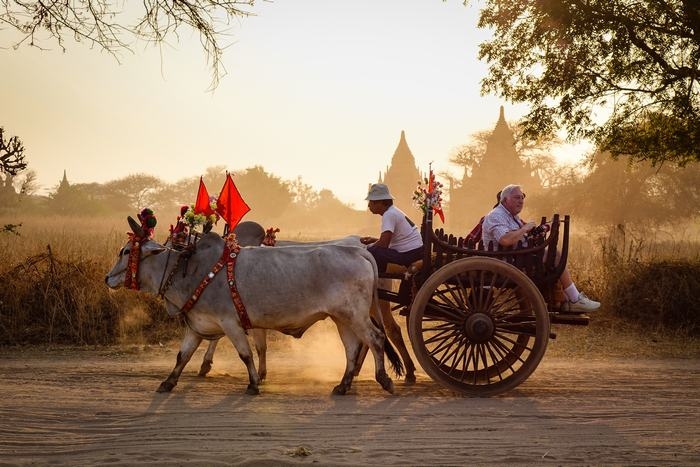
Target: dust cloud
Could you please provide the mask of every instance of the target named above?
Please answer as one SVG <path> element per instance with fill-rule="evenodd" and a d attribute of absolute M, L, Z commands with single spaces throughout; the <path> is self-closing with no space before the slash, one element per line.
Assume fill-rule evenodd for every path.
<path fill-rule="evenodd" d="M 288 376 L 290 370 L 294 369 L 295 379 L 307 385 L 320 384 L 327 385 L 329 393 L 335 383 L 339 382 L 345 370 L 346 360 L 344 349 L 336 327 L 332 320 L 328 319 L 316 323 L 299 339 L 274 331 L 268 331 L 268 347 L 267 356 L 268 382 L 274 382 L 276 373 L 283 373 Z M 235 375 L 245 375 L 245 368 L 231 342 L 225 337 L 219 341 L 211 375 L 221 373 Z M 369 354 L 360 373 L 361 378 L 373 378 L 374 370 L 374 360 Z M 203 343 L 187 367 L 191 372 L 197 369 L 206 346 Z M 258 365 L 257 354 L 253 349 L 256 363 Z M 252 339 L 248 339 L 253 350 Z"/>

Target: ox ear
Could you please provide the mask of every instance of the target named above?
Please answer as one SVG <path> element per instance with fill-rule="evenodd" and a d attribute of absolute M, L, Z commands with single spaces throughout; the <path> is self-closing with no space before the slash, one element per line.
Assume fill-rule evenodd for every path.
<path fill-rule="evenodd" d="M 156 255 L 161 253 L 166 250 L 166 248 L 154 242 L 148 242 L 144 243 L 143 248 L 144 253 L 146 253 L 150 255 Z"/>
<path fill-rule="evenodd" d="M 131 216 L 128 216 L 127 219 L 130 226 L 134 234 L 142 239 L 145 235 L 143 229 L 139 223 L 134 220 Z"/>

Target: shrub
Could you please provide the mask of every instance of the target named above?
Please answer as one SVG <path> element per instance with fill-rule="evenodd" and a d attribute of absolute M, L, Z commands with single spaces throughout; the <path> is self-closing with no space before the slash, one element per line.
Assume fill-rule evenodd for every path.
<path fill-rule="evenodd" d="M 607 306 L 618 314 L 627 319 L 637 322 L 646 328 L 657 330 L 662 328 L 681 331 L 692 336 L 700 336 L 700 261 L 680 260 L 662 260 L 650 262 L 632 262 L 612 280 L 609 286 Z"/>
<path fill-rule="evenodd" d="M 178 325 L 167 318 L 162 302 L 156 297 L 124 291 L 111 291 L 104 284 L 105 267 L 94 260 L 88 259 L 74 261 L 62 259 L 53 254 L 49 246 L 47 252 L 30 257 L 18 265 L 0 275 L 0 345 L 35 344 L 110 344 L 134 341 L 152 343 L 174 336 Z"/>
<path fill-rule="evenodd" d="M 639 325 L 644 329 L 658 331 L 666 330 L 679 331 L 690 336 L 700 336 L 700 259 L 696 254 L 693 259 L 693 245 L 678 243 L 667 244 L 647 240 L 648 236 L 619 230 L 609 234 L 601 243 L 601 276 L 605 285 L 604 306 L 628 321 Z M 684 257 L 677 257 L 679 253 L 684 253 Z"/>

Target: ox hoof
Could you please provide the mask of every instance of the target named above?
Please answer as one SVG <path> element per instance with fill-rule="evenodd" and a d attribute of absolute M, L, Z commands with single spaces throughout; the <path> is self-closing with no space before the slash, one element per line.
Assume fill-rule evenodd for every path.
<path fill-rule="evenodd" d="M 248 395 L 259 395 L 260 393 L 259 388 L 255 386 L 249 385 L 248 386 L 245 392 Z"/>
<path fill-rule="evenodd" d="M 379 382 L 383 389 L 392 394 L 394 394 L 394 386 L 393 382 L 388 376 L 384 375 L 384 377 L 378 378 L 378 382 Z"/>
<path fill-rule="evenodd" d="M 416 383 L 416 379 L 415 374 L 407 374 L 405 380 L 405 384 L 410 385 L 412 385 Z"/>
<path fill-rule="evenodd" d="M 212 367 L 212 362 L 206 361 L 204 361 L 201 366 L 198 374 L 201 378 L 202 377 L 206 376 L 210 371 Z"/>
<path fill-rule="evenodd" d="M 160 385 L 156 391 L 156 392 L 161 393 L 167 392 L 171 392 L 172 390 L 175 386 L 176 385 L 168 381 L 163 381 Z"/>
<path fill-rule="evenodd" d="M 260 383 L 261 382 L 263 382 L 266 378 L 266 372 L 259 372 Z"/>
<path fill-rule="evenodd" d="M 342 385 L 338 385 L 333 389 L 332 394 L 333 395 L 344 395 L 346 394 L 348 389 L 346 386 Z"/>

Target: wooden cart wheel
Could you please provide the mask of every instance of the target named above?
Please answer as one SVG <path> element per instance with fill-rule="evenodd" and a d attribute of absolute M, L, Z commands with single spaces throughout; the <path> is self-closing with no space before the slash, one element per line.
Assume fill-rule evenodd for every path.
<path fill-rule="evenodd" d="M 492 396 L 506 392 L 518 386 L 535 370 L 545 352 L 549 337 L 550 325 L 547 307 L 540 292 L 532 281 L 518 269 L 502 261 L 486 257 L 471 257 L 453 261 L 432 273 L 419 289 L 412 304 L 408 320 L 410 338 L 416 358 L 429 376 L 447 387 L 471 396 Z"/>

